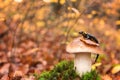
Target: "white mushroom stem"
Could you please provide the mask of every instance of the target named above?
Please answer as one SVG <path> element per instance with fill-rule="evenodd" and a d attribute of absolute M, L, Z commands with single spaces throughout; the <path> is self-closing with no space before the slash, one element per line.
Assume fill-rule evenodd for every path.
<path fill-rule="evenodd" d="M 92 61 L 91 58 L 91 53 L 77 53 L 75 54 L 74 65 L 77 73 L 81 76 L 87 72 L 90 72 L 91 70 Z"/>

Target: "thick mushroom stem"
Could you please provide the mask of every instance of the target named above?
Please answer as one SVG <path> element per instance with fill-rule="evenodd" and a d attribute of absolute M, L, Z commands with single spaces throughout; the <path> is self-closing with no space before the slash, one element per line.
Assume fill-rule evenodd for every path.
<path fill-rule="evenodd" d="M 92 61 L 91 60 L 91 53 L 77 53 L 76 55 L 75 53 L 74 65 L 77 73 L 81 76 L 87 72 L 90 72 L 91 70 Z"/>

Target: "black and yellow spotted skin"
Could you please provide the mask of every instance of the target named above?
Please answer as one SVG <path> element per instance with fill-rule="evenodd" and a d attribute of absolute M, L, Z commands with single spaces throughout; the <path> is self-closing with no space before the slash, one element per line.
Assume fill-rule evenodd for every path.
<path fill-rule="evenodd" d="M 79 34 L 80 34 L 84 37 L 82 38 L 88 39 L 94 42 L 99 44 L 99 41 L 92 35 L 83 31 L 80 31 Z M 96 62 L 99 56 L 99 54 L 97 54 L 95 61 Z"/>
<path fill-rule="evenodd" d="M 81 31 L 78 33 L 80 34 L 86 39 L 88 39 L 96 43 L 99 43 L 99 41 L 92 35 L 88 33 Z"/>

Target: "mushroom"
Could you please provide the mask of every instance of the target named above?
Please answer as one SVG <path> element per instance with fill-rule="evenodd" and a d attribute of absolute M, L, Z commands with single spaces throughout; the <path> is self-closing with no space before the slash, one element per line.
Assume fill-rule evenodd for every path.
<path fill-rule="evenodd" d="M 100 54 L 101 52 L 99 46 L 100 45 L 90 40 L 82 38 L 83 37 L 80 37 L 75 39 L 67 45 L 66 51 L 70 53 L 74 53 L 75 55 L 74 64 L 76 72 L 81 76 L 87 72 L 90 72 L 91 71 L 92 61 L 91 57 L 91 53 Z"/>

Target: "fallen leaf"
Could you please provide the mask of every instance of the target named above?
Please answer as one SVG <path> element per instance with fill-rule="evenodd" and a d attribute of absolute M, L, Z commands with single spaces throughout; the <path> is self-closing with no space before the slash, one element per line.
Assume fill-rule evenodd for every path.
<path fill-rule="evenodd" d="M 22 55 L 30 55 L 30 54 L 35 52 L 39 50 L 39 48 L 33 48 L 33 49 L 26 51 L 25 54 Z"/>
<path fill-rule="evenodd" d="M 112 78 L 108 75 L 103 75 L 102 78 L 102 80 L 112 80 Z"/>
<path fill-rule="evenodd" d="M 8 74 L 9 73 L 9 69 L 10 65 L 8 62 L 6 65 L 5 63 L 1 69 L 0 67 L 0 73 L 3 74 Z"/>
<path fill-rule="evenodd" d="M 101 63 L 96 63 L 92 65 L 92 69 L 97 69 L 95 68 L 99 66 L 103 64 Z"/>
<path fill-rule="evenodd" d="M 35 77 L 31 75 L 32 76 L 26 77 L 24 77 L 20 80 L 35 80 Z"/>
<path fill-rule="evenodd" d="M 114 66 L 111 71 L 112 74 L 118 73 L 120 70 L 120 64 L 115 66 Z"/>
<path fill-rule="evenodd" d="M 104 73 L 106 73 L 111 70 L 112 65 L 110 64 L 106 64 L 108 65 L 104 65 L 103 72 Z"/>
<path fill-rule="evenodd" d="M 16 70 L 13 75 L 13 77 L 19 76 L 23 76 L 23 75 L 22 71 L 18 70 Z"/>
<path fill-rule="evenodd" d="M 5 74 L 0 80 L 10 80 L 7 74 Z"/>

